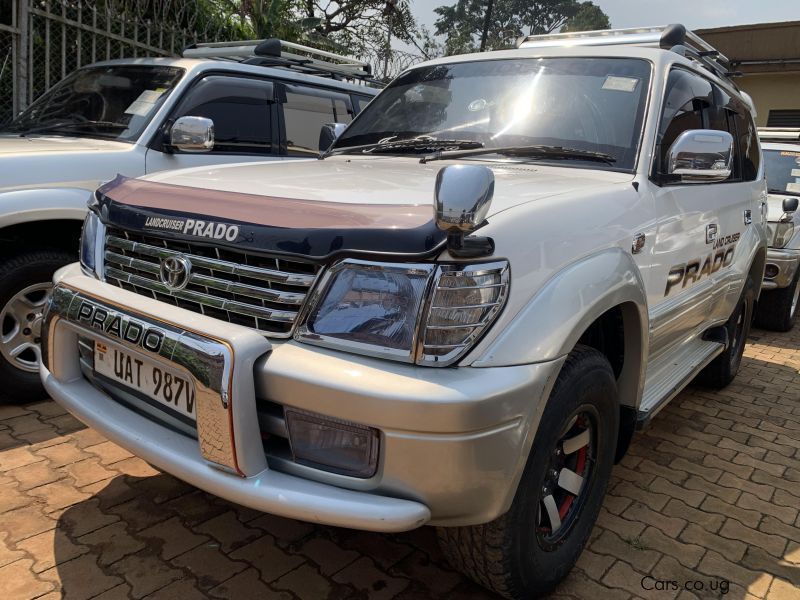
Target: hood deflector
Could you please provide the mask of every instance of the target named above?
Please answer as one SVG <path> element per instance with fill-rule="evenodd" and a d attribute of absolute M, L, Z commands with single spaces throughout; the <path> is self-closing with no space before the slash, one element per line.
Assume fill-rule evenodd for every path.
<path fill-rule="evenodd" d="M 99 215 L 106 224 L 160 237 L 226 246 L 249 251 L 286 254 L 322 259 L 341 254 L 372 254 L 423 257 L 434 254 L 445 242 L 447 235 L 436 227 L 433 205 L 410 204 L 344 203 L 256 195 L 173 185 L 118 176 L 97 191 Z M 182 226 L 189 220 L 228 225 L 238 225 L 238 235 L 233 241 L 193 234 L 194 228 Z M 163 226 L 164 220 L 172 221 L 170 228 Z M 157 228 L 151 223 L 161 223 Z"/>

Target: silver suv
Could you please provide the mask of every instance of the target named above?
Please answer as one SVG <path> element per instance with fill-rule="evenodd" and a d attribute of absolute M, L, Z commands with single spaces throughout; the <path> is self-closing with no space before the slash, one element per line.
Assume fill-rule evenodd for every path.
<path fill-rule="evenodd" d="M 137 176 L 163 170 L 225 163 L 317 157 L 321 125 L 331 122 L 348 122 L 377 92 L 364 63 L 326 53 L 320 57 L 313 49 L 275 40 L 239 45 L 202 44 L 187 50 L 183 59 L 122 59 L 99 63 L 77 70 L 48 91 L 20 115 L 0 129 L 0 359 L 0 402 L 38 399 L 44 396 L 38 376 L 42 313 L 55 269 L 76 260 L 81 225 L 95 188 L 119 174 Z M 323 149 L 333 140 L 323 138 Z"/>

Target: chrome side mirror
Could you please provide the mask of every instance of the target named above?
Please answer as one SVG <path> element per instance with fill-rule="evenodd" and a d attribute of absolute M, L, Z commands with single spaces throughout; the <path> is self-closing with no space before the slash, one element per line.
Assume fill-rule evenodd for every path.
<path fill-rule="evenodd" d="M 442 168 L 437 174 L 435 188 L 435 215 L 437 227 L 448 234 L 448 250 L 453 254 L 459 256 L 474 256 L 492 254 L 494 246 L 488 238 L 466 238 L 466 236 L 485 224 L 485 219 L 490 207 L 494 191 L 494 172 L 487 167 L 474 165 L 452 165 Z"/>
<path fill-rule="evenodd" d="M 730 177 L 732 172 L 733 156 L 733 138 L 730 133 L 723 131 L 702 129 L 685 131 L 679 135 L 670 147 L 667 154 L 667 174 L 680 176 L 682 182 L 691 183 L 703 183 L 723 181 Z"/>
<path fill-rule="evenodd" d="M 319 137 L 319 151 L 322 152 L 326 151 L 343 132 L 347 126 L 347 124 L 341 123 L 329 123 L 324 125 L 321 129 Z"/>
<path fill-rule="evenodd" d="M 214 146 L 214 124 L 212 120 L 204 117 L 192 116 L 184 116 L 177 119 L 172 126 L 170 130 L 170 145 L 173 147 L 185 152 L 207 152 L 212 150 Z"/>

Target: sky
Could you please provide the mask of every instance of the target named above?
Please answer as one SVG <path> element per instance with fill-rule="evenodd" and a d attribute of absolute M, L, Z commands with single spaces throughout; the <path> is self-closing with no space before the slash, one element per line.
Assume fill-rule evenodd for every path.
<path fill-rule="evenodd" d="M 672 23 L 681 23 L 690 29 L 694 29 L 732 25 L 793 20 L 800 20 L 800 0 L 592 0 L 608 14 L 613 28 L 664 25 Z M 420 22 L 431 27 L 436 19 L 433 9 L 439 6 L 455 4 L 455 0 L 412 0 L 412 11 Z"/>

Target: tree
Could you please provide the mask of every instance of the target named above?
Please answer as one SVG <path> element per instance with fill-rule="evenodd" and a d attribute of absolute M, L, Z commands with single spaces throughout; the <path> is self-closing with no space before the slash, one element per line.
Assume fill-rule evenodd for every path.
<path fill-rule="evenodd" d="M 446 36 L 445 53 L 452 54 L 476 51 L 481 47 L 488 50 L 511 47 L 519 36 L 549 33 L 559 30 L 580 13 L 585 15 L 581 18 L 599 20 L 601 15 L 607 19 L 601 9 L 590 2 L 580 2 L 576 0 L 458 0 L 453 6 L 441 6 L 435 9 L 438 18 L 435 24 L 436 34 Z"/>
<path fill-rule="evenodd" d="M 608 29 L 610 28 L 609 16 L 605 14 L 600 7 L 589 1 L 582 3 L 575 15 L 569 18 L 560 31 L 565 32 L 590 31 Z"/>

